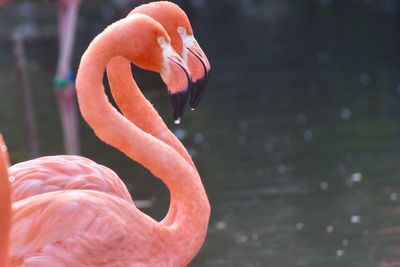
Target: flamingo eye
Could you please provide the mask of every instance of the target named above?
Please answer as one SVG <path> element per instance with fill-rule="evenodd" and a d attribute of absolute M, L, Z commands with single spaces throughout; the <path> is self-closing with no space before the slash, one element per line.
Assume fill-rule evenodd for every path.
<path fill-rule="evenodd" d="M 158 37 L 157 39 L 157 43 L 158 42 L 160 46 L 163 46 L 167 44 L 167 42 L 165 38 L 161 36 L 162 37 Z"/>
<path fill-rule="evenodd" d="M 186 35 L 186 31 L 184 27 L 181 26 L 177 28 L 178 33 L 182 35 Z"/>

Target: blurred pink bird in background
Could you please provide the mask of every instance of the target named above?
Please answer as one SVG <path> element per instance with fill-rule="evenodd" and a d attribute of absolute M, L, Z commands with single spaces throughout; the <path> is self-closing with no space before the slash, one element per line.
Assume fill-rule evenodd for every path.
<path fill-rule="evenodd" d="M 58 0 L 58 17 L 59 21 L 58 25 L 59 47 L 59 54 L 56 73 L 53 81 L 54 83 L 54 89 L 57 99 L 63 132 L 65 149 L 67 154 L 80 154 L 79 124 L 76 99 L 76 93 L 74 77 L 72 70 L 71 63 L 75 36 L 78 12 L 81 0 Z"/>
<path fill-rule="evenodd" d="M 71 64 L 76 28 L 78 12 L 82 0 L 57 0 L 58 10 L 58 33 L 59 49 L 57 65 L 55 76 L 53 80 L 53 88 L 56 96 L 63 133 L 65 149 L 67 154 L 80 154 L 79 124 L 76 99 L 75 78 L 72 69 Z M 1 5 L 11 0 L 0 0 L 0 5 Z"/>

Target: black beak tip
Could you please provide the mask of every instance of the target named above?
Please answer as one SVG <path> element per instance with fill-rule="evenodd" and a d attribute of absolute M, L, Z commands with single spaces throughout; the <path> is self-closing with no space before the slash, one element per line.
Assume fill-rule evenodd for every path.
<path fill-rule="evenodd" d="M 209 77 L 209 72 L 207 72 L 203 77 L 198 80 L 194 82 L 193 81 L 191 92 L 190 106 L 193 111 L 199 104 L 205 92 Z"/>
<path fill-rule="evenodd" d="M 185 107 L 189 97 L 189 91 L 190 90 L 186 89 L 185 90 L 178 93 L 176 93 L 170 94 L 170 99 L 173 109 L 173 118 L 175 123 L 178 124 L 179 124 L 184 113 Z"/>

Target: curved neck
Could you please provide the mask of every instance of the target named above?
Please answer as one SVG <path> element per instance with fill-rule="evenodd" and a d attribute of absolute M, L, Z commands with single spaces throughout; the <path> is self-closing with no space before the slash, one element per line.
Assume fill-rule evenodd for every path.
<path fill-rule="evenodd" d="M 189 258 L 195 255 L 203 243 L 207 229 L 210 212 L 209 203 L 198 173 L 173 149 L 168 145 L 140 129 L 120 114 L 109 102 L 104 92 L 102 81 L 106 65 L 110 59 L 120 54 L 114 52 L 116 47 L 120 48 L 129 41 L 122 36 L 114 37 L 110 26 L 106 31 L 96 37 L 82 57 L 77 78 L 77 93 L 80 109 L 83 117 L 92 128 L 100 139 L 118 149 L 150 170 L 152 174 L 161 179 L 169 189 L 171 194 L 171 201 L 176 209 L 176 216 L 169 232 L 174 236 L 169 240 L 182 242 L 180 249 L 190 251 L 191 255 L 186 256 Z M 140 31 L 139 29 L 135 37 L 140 38 Z M 192 249 L 187 246 L 188 241 L 191 245 Z"/>
<path fill-rule="evenodd" d="M 123 57 L 119 56 L 111 59 L 107 65 L 107 76 L 113 97 L 124 116 L 142 130 L 150 134 L 170 146 L 182 156 L 184 160 L 189 163 L 194 170 L 197 171 L 195 166 L 188 152 L 183 145 L 177 138 L 168 128 L 153 106 L 145 97 L 132 76 L 131 67 L 131 63 Z M 162 222 L 165 225 L 171 225 L 175 219 L 177 209 L 176 204 L 171 201 L 169 210 Z"/>
<path fill-rule="evenodd" d="M 144 131 L 150 134 L 169 145 L 174 149 L 196 170 L 196 168 L 189 154 L 181 142 L 177 138 L 168 128 L 153 106 L 145 97 L 137 85 L 132 76 L 131 67 L 131 63 L 126 59 L 122 57 L 113 57 L 107 65 L 107 75 L 111 91 L 114 99 L 126 118 Z"/>
<path fill-rule="evenodd" d="M 9 254 L 8 256 L 9 248 L 9 237 L 11 221 L 11 203 L 10 188 L 8 174 L 8 168 L 9 164 L 8 157 L 5 144 L 0 133 L 0 234 L 0 266 L 9 266 Z"/>

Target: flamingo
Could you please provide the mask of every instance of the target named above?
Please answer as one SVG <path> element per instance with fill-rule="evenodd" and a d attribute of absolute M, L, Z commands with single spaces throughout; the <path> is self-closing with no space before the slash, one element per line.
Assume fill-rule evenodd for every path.
<path fill-rule="evenodd" d="M 11 226 L 11 204 L 10 193 L 10 188 L 8 180 L 8 175 L 7 171 L 9 164 L 8 160 L 8 156 L 3 138 L 0 133 L 0 194 L 0 233 L 1 231 L 0 240 L 0 266 L 8 267 L 9 252 L 9 248 L 8 244 L 9 240 L 9 234 Z"/>
<path fill-rule="evenodd" d="M 167 185 L 171 193 L 171 206 L 175 207 L 174 220 L 157 222 L 137 209 L 134 205 L 120 198 L 104 192 L 89 190 L 66 190 L 40 194 L 13 203 L 13 218 L 11 234 L 11 264 L 18 266 L 42 266 L 52 264 L 51 266 L 123 266 L 186 266 L 197 253 L 204 241 L 210 213 L 209 203 L 197 171 L 173 148 L 151 135 L 143 131 L 116 111 L 108 101 L 102 86 L 102 77 L 107 63 L 113 56 L 123 56 L 142 68 L 160 73 L 171 94 L 183 93 L 189 85 L 189 71 L 182 60 L 171 47 L 168 35 L 159 23 L 145 15 L 136 14 L 111 25 L 92 42 L 82 58 L 77 79 L 77 88 L 79 104 L 83 117 L 101 140 L 115 147 L 147 168 Z"/>
<path fill-rule="evenodd" d="M 122 181 L 113 171 L 86 158 L 78 156 L 51 156 L 32 160 L 13 165 L 9 170 L 12 181 L 12 200 L 17 201 L 41 193 L 69 189 L 91 189 L 110 193 L 132 202 L 131 196 Z M 114 57 L 107 66 L 107 72 L 114 98 L 124 115 L 141 129 L 151 134 L 172 147 L 195 169 L 195 165 L 184 146 L 168 128 L 151 104 L 143 95 L 131 75 L 130 62 L 122 57 Z M 201 51 L 195 58 L 193 52 L 186 56 L 186 62 L 189 66 L 190 71 L 197 72 L 201 80 L 201 75 L 206 76 L 209 69 L 208 59 L 196 42 L 189 42 L 184 38 L 195 38 L 179 34 L 179 27 L 184 27 L 186 32 L 193 33 L 188 17 L 179 6 L 170 2 L 164 1 L 160 2 L 154 2 L 135 8 L 129 15 L 137 13 L 147 14 L 161 23 L 171 38 L 171 44 L 176 51 L 180 51 L 180 55 L 185 55 L 185 50 Z M 208 70 L 203 67 L 208 65 Z"/>
<path fill-rule="evenodd" d="M 53 90 L 56 96 L 63 133 L 65 149 L 67 154 L 80 154 L 79 128 L 76 103 L 76 92 L 71 65 L 72 56 L 78 11 L 82 0 L 58 0 L 58 24 L 59 54 L 56 73 L 53 82 Z M 10 0 L 0 0 L 0 6 L 5 3 Z"/>

